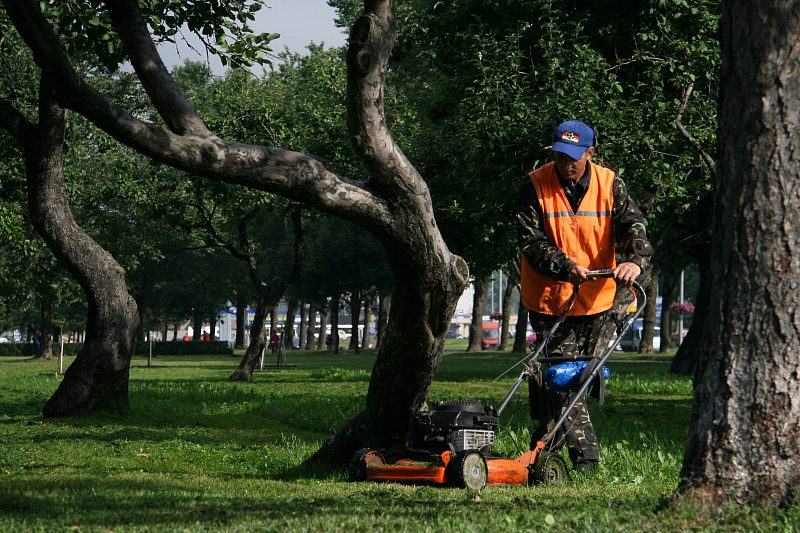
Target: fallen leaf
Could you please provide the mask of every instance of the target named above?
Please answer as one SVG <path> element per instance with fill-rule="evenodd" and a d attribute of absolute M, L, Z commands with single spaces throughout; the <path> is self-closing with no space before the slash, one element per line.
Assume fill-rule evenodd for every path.
<path fill-rule="evenodd" d="M 76 525 L 69 528 L 73 531 L 78 531 L 82 530 L 84 526 L 80 526 Z"/>
<path fill-rule="evenodd" d="M 479 495 L 475 495 L 472 499 L 472 501 L 478 502 L 482 502 L 482 500 Z"/>
<path fill-rule="evenodd" d="M 13 473 L 8 470 L 4 468 L 1 469 L 9 475 L 13 475 Z"/>
<path fill-rule="evenodd" d="M 150 454 L 146 453 L 140 453 L 136 455 L 138 456 L 136 457 L 149 458 L 150 456 Z"/>

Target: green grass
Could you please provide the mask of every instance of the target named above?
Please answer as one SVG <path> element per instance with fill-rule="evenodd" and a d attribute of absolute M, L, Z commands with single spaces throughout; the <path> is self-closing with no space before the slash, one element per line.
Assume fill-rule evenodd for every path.
<path fill-rule="evenodd" d="M 574 478 L 569 487 L 490 487 L 478 494 L 456 489 L 390 484 L 348 483 L 342 473 L 301 470 L 300 463 L 362 406 L 375 351 L 360 354 L 288 353 L 290 367 L 257 372 L 252 384 L 227 381 L 239 358 L 212 356 L 157 357 L 151 369 L 144 358 L 135 359 L 131 368 L 130 413 L 123 416 L 96 415 L 60 420 L 42 419 L 41 407 L 60 382 L 58 377 L 39 374 L 55 371 L 55 363 L 29 363 L 17 358 L 0 359 L 0 531 L 154 532 L 159 531 L 629 531 L 796 531 L 800 518 L 800 505 L 779 511 L 731 509 L 722 519 L 706 518 L 688 509 L 676 514 L 663 508 L 677 483 L 691 409 L 690 378 L 667 375 L 665 363 L 612 362 L 605 406 L 589 406 L 600 439 L 602 462 L 596 474 Z M 519 354 L 447 352 L 430 394 L 430 400 L 473 397 L 497 402 L 519 372 L 515 370 L 491 382 L 520 358 Z M 525 392 L 506 411 L 495 452 L 511 458 L 527 445 L 531 431 Z"/>

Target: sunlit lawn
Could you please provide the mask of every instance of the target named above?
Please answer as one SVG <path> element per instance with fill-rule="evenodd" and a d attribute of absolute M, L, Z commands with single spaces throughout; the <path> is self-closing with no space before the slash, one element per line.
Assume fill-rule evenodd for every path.
<path fill-rule="evenodd" d="M 779 511 L 730 510 L 723 519 L 707 518 L 687 509 L 676 514 L 663 507 L 677 483 L 691 409 L 691 379 L 667 374 L 667 364 L 613 361 L 605 405 L 590 407 L 601 444 L 602 463 L 596 474 L 574 478 L 568 487 L 489 487 L 478 494 L 460 489 L 348 482 L 341 472 L 303 470 L 299 465 L 362 406 L 375 351 L 360 353 L 288 352 L 288 367 L 268 367 L 250 383 L 232 383 L 227 379 L 240 360 L 229 357 L 158 357 L 150 368 L 146 359 L 134 359 L 131 371 L 131 413 L 122 416 L 96 415 L 60 420 L 42 419 L 41 408 L 60 380 L 52 374 L 57 363 L 30 363 L 14 357 L 0 360 L 0 531 L 80 531 L 84 532 L 199 531 L 529 531 L 609 531 L 752 530 L 791 531 L 800 520 L 798 506 Z M 491 383 L 520 358 L 520 354 L 494 352 L 470 353 L 447 351 L 430 394 L 430 400 L 474 397 L 486 402 L 499 400 L 517 374 L 516 370 Z M 508 407 L 495 453 L 511 458 L 527 446 L 530 431 L 526 392 Z"/>

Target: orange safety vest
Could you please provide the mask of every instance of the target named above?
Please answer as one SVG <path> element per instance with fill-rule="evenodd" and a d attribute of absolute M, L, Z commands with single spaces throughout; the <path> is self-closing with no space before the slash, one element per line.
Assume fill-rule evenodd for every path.
<path fill-rule="evenodd" d="M 535 186 L 544 220 L 544 229 L 550 243 L 569 256 L 572 261 L 591 270 L 615 268 L 615 248 L 611 215 L 613 204 L 613 189 L 614 173 L 607 168 L 590 163 L 591 169 L 590 183 L 578 211 L 574 213 L 556 173 L 553 163 L 549 163 L 529 174 Z M 553 280 L 549 277 L 537 274 L 523 256 L 521 286 L 523 304 L 531 311 L 544 314 L 560 315 L 573 293 L 574 287 L 570 282 Z M 610 278 L 599 278 L 582 284 L 577 298 L 568 315 L 579 316 L 595 314 L 611 308 L 616 292 L 616 282 Z"/>

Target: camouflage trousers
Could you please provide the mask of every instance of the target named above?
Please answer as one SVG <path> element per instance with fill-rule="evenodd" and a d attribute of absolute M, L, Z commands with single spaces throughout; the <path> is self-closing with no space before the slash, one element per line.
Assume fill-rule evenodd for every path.
<path fill-rule="evenodd" d="M 567 317 L 549 340 L 540 361 L 546 370 L 547 366 L 547 357 L 571 357 L 592 355 L 597 342 L 604 313 L 594 315 Z M 563 424 L 556 432 L 546 449 L 554 451 L 561 449 L 566 441 L 570 459 L 573 464 L 583 461 L 595 461 L 599 459 L 599 449 L 596 435 L 592 425 L 584 397 L 576 404 Z M 571 393 L 546 389 L 542 381 L 542 372 L 537 377 L 532 377 L 529 381 L 529 389 L 531 416 L 534 421 L 538 421 L 538 426 L 531 438 L 531 448 L 549 432 L 551 431 L 570 403 Z M 535 313 L 529 313 L 531 325 L 538 339 L 543 339 L 545 333 L 551 329 L 557 317 Z"/>

